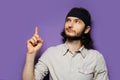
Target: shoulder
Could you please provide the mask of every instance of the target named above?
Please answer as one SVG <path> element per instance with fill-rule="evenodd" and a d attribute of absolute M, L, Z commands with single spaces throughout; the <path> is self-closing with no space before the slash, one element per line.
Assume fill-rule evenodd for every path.
<path fill-rule="evenodd" d="M 64 44 L 60 44 L 58 45 L 52 46 L 46 49 L 44 53 L 42 54 L 51 54 L 52 52 L 52 54 L 62 50 L 64 46 Z"/>
<path fill-rule="evenodd" d="M 53 51 L 62 50 L 64 46 L 64 44 L 58 44 L 60 45 L 52 46 L 46 49 L 48 50 L 45 51 Z"/>
<path fill-rule="evenodd" d="M 89 60 L 94 62 L 98 65 L 104 65 L 105 67 L 106 62 L 104 57 L 102 53 L 99 51 L 94 49 L 90 49 L 86 51 L 88 51 L 88 57 L 87 57 Z"/>
<path fill-rule="evenodd" d="M 94 49 L 91 49 L 87 50 L 89 54 L 88 55 L 95 58 L 95 59 L 100 60 L 104 60 L 104 56 L 103 55 L 100 51 Z"/>
<path fill-rule="evenodd" d="M 44 59 L 42 58 L 47 59 L 48 59 L 52 57 L 52 58 L 55 57 L 56 57 L 56 52 L 58 56 L 58 53 L 63 49 L 61 48 L 65 45 L 63 44 L 58 44 L 60 45 L 52 46 L 50 47 L 45 50 L 40 57 L 40 59 Z"/>

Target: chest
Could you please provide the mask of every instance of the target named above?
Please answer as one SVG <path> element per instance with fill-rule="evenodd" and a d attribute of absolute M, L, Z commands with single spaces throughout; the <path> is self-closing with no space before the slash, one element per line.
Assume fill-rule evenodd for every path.
<path fill-rule="evenodd" d="M 79 55 L 74 56 L 74 57 L 70 55 L 62 56 L 57 56 L 51 59 L 52 68 L 56 74 L 66 79 L 67 78 L 69 78 L 69 80 L 78 80 L 82 79 L 83 80 L 92 80 L 92 79 L 94 75 L 94 70 L 96 63 L 96 62 L 95 58 L 87 56 L 84 58 L 79 54 Z"/>

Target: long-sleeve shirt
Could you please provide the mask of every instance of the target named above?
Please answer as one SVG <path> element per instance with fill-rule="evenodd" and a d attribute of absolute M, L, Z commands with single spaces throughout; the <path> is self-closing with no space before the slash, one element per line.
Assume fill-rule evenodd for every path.
<path fill-rule="evenodd" d="M 49 71 L 49 76 L 50 80 L 108 80 L 108 73 L 106 65 L 104 58 L 101 53 L 96 50 L 90 49 L 86 49 L 84 46 L 79 49 L 79 51 L 72 53 L 74 52 L 71 52 L 66 44 L 61 44 L 56 46 L 48 48 L 42 55 L 39 59 L 37 64 L 35 66 L 35 79 L 38 80 L 43 80 L 43 79 Z"/>

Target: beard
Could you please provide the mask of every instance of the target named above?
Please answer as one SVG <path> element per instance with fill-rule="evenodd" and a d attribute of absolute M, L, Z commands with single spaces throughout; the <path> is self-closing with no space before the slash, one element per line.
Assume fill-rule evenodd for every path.
<path fill-rule="evenodd" d="M 73 41 L 77 40 L 81 40 L 84 34 L 84 29 L 81 33 L 77 33 L 80 35 L 73 36 L 67 35 L 65 31 L 64 29 L 61 34 L 64 39 L 63 40 L 64 43 L 66 40 Z"/>

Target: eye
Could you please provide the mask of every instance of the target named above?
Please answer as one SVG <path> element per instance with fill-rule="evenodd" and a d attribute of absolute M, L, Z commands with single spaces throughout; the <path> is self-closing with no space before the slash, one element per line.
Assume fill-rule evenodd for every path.
<path fill-rule="evenodd" d="M 76 19 L 75 22 L 76 23 L 78 24 L 82 22 L 78 19 Z"/>
<path fill-rule="evenodd" d="M 68 18 L 67 17 L 66 22 L 69 22 L 72 21 Z"/>

